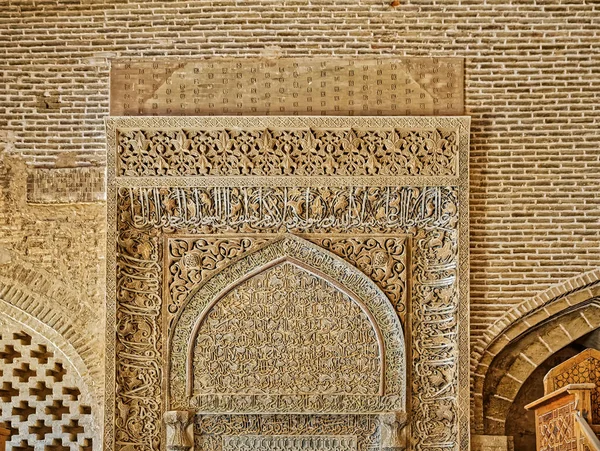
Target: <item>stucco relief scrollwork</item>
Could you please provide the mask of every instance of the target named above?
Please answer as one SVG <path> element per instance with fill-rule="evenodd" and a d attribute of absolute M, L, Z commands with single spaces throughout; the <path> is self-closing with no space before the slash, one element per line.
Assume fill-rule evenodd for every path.
<path fill-rule="evenodd" d="M 379 326 L 399 324 L 398 317 L 406 311 L 412 351 L 410 366 L 412 403 L 408 420 L 411 432 L 410 449 L 468 449 L 468 216 L 468 119 L 462 118 L 124 118 L 107 122 L 110 157 L 108 214 L 113 228 L 109 230 L 108 262 L 115 262 L 116 271 L 109 278 L 108 327 L 117 330 L 113 339 L 108 333 L 106 450 L 132 445 L 145 450 L 159 450 L 162 441 L 159 432 L 163 410 L 192 407 L 201 412 L 237 412 L 237 415 L 198 415 L 196 421 L 196 450 L 223 451 L 222 436 L 251 435 L 315 435 L 358 436 L 358 451 L 377 449 L 381 444 L 379 418 L 374 413 L 402 411 L 406 387 L 396 392 L 386 376 L 385 393 L 401 393 L 388 397 L 334 395 L 317 399 L 290 399 L 316 415 L 253 415 L 269 411 L 274 402 L 263 395 L 185 397 L 185 380 L 175 382 L 171 399 L 162 399 L 174 365 L 185 365 L 185 359 L 171 357 L 171 372 L 165 366 L 168 357 L 163 346 L 170 322 L 181 315 L 177 324 L 191 327 L 194 322 L 184 318 L 186 301 L 214 299 L 218 277 L 236 281 L 261 264 L 255 257 L 262 254 L 265 263 L 288 254 L 273 252 L 272 234 L 294 233 L 340 257 L 372 280 L 389 299 L 391 315 L 376 317 Z M 297 131 L 327 131 L 330 137 L 321 136 L 323 143 L 339 130 L 370 131 L 385 130 L 455 130 L 457 155 L 451 170 L 444 159 L 424 165 L 421 169 L 398 176 L 377 157 L 380 167 L 366 165 L 358 173 L 345 176 L 327 173 L 328 164 L 298 173 L 298 160 L 278 160 L 282 165 L 273 169 L 256 157 L 223 163 L 231 175 L 221 176 L 199 160 L 181 160 L 185 145 L 178 150 L 178 157 L 153 160 L 149 174 L 122 174 L 119 135 L 141 131 L 148 140 L 150 130 L 174 130 L 174 135 L 162 144 L 169 148 L 179 132 L 246 131 L 233 154 L 256 148 L 251 133 L 268 131 L 273 151 L 292 154 L 304 145 L 297 138 Z M 382 145 L 377 136 L 360 136 L 359 157 L 363 158 L 372 139 L 374 152 L 382 151 Z M 212 234 L 224 239 L 235 236 L 230 245 L 207 253 L 206 248 L 220 243 L 214 236 L 195 248 L 196 240 Z M 185 355 L 186 342 L 175 329 L 172 336 L 176 353 Z M 343 265 L 333 265 L 328 276 L 345 286 Z M 187 248 L 169 250 L 183 235 Z M 288 403 L 272 412 L 293 412 Z M 356 415 L 340 415 L 339 405 Z M 344 152 L 358 145 L 336 147 Z M 196 165 L 205 166 L 201 178 Z M 171 170 L 175 176 L 159 177 Z M 418 152 L 430 152 L 425 145 Z"/>
<path fill-rule="evenodd" d="M 419 301 L 413 303 L 413 382 L 418 389 L 413 402 L 413 438 L 420 436 L 427 436 L 429 441 L 441 449 L 455 449 L 453 441 L 457 434 L 458 395 L 456 382 L 458 353 L 457 349 L 458 323 L 457 319 L 458 301 L 457 279 L 458 275 L 458 241 L 455 231 L 432 230 L 418 232 L 415 238 L 415 250 L 413 286 L 414 298 Z"/>
<path fill-rule="evenodd" d="M 253 250 L 269 241 L 271 239 L 254 236 L 246 236 L 242 237 L 236 236 L 225 237 L 215 236 L 205 236 L 203 237 L 172 237 L 167 240 L 167 287 L 169 302 L 167 309 L 170 317 L 176 314 L 184 301 L 190 294 L 191 290 L 209 277 L 225 265 L 247 252 Z"/>
<path fill-rule="evenodd" d="M 285 175 L 308 176 L 323 174 L 341 176 L 382 175 L 456 175 L 458 156 L 457 131 L 441 129 L 408 130 L 404 129 L 346 129 L 339 130 L 317 129 L 270 129 L 154 130 L 136 130 L 120 132 L 118 138 L 118 170 L 120 176 L 178 176 L 209 175 L 226 176 L 239 175 L 268 176 Z"/>
<path fill-rule="evenodd" d="M 350 263 L 375 282 L 388 298 L 401 319 L 404 319 L 407 308 L 407 291 L 406 287 L 407 277 L 408 238 L 404 236 L 389 236 L 366 235 L 353 237 L 331 236 L 326 238 L 316 237 L 309 237 L 308 239 L 338 256 Z"/>
<path fill-rule="evenodd" d="M 321 248 L 294 236 L 286 236 L 272 242 L 225 268 L 206 282 L 197 293 L 182 309 L 173 331 L 171 343 L 171 368 L 170 373 L 171 405 L 183 408 L 191 404 L 201 412 L 296 412 L 302 411 L 318 413 L 339 412 L 375 412 L 383 410 L 404 410 L 405 398 L 405 354 L 402 327 L 393 307 L 373 282 L 351 266 Z M 190 340 L 199 328 L 199 312 L 211 312 L 207 308 L 227 295 L 223 290 L 228 289 L 232 280 L 246 280 L 249 275 L 270 266 L 275 262 L 284 263 L 287 259 L 291 262 L 297 261 L 310 272 L 323 271 L 323 276 L 338 283 L 354 297 L 359 300 L 360 309 L 365 313 L 378 338 L 367 341 L 364 356 L 357 351 L 356 359 L 365 359 L 365 370 L 369 365 L 367 356 L 378 347 L 380 382 L 376 380 L 379 390 L 373 394 L 362 391 L 361 385 L 335 385 L 320 394 L 315 387 L 304 392 L 301 388 L 284 393 L 264 393 L 227 390 L 222 393 L 192 393 L 193 375 L 192 355 L 194 354 Z M 313 302 L 306 312 L 308 321 L 318 308 L 327 306 Z M 359 333 L 356 340 L 364 340 L 371 332 L 365 329 L 365 334 Z M 306 354 L 305 358 L 319 361 L 318 356 Z M 351 328 L 347 330 L 348 337 L 355 335 Z M 268 317 L 269 321 L 277 321 L 276 317 Z M 335 370 L 327 377 L 333 377 Z M 354 359 L 354 364 L 361 362 Z"/>
<path fill-rule="evenodd" d="M 168 299 L 167 311 L 170 318 L 178 312 L 181 305 L 193 289 L 225 265 L 246 253 L 257 249 L 272 239 L 275 235 L 266 234 L 256 235 L 249 234 L 240 236 L 205 235 L 200 237 L 185 237 L 179 236 L 169 237 L 166 242 L 167 260 L 166 266 L 167 272 L 166 295 Z M 407 307 L 407 269 L 408 241 L 406 236 L 386 235 L 371 235 L 340 235 L 306 235 L 305 239 L 329 251 L 353 265 L 375 282 L 388 298 L 403 320 Z"/>
<path fill-rule="evenodd" d="M 155 447 L 161 442 L 159 437 L 162 412 L 160 385 L 162 378 L 160 326 L 159 322 L 161 306 L 160 286 L 161 272 L 157 237 L 138 231 L 125 230 L 120 233 L 117 244 L 117 284 L 116 289 L 119 308 L 116 314 L 116 383 L 117 397 L 115 421 L 117 443 L 124 445 Z"/>

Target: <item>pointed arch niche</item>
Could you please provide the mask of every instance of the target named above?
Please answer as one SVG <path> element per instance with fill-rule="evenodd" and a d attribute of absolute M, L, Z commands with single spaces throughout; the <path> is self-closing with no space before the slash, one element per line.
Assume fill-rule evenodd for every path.
<path fill-rule="evenodd" d="M 173 410 L 193 409 L 203 413 L 343 413 L 397 411 L 404 412 L 406 401 L 406 359 L 402 326 L 393 306 L 373 281 L 357 269 L 316 245 L 293 235 L 287 235 L 271 242 L 222 269 L 194 292 L 177 317 L 170 340 L 170 405 Z"/>
<path fill-rule="evenodd" d="M 145 451 L 174 450 L 184 428 L 196 451 L 327 449 L 361 451 L 376 449 L 469 449 L 468 192 L 469 117 L 324 117 L 248 116 L 240 117 L 129 117 L 108 119 L 108 204 L 105 451 L 119 451 L 129 446 Z"/>

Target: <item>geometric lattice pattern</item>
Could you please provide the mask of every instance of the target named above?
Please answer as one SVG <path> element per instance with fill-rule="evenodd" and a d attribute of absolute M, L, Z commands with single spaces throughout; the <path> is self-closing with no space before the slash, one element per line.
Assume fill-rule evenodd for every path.
<path fill-rule="evenodd" d="M 567 369 L 563 372 L 554 376 L 554 385 L 556 389 L 561 388 L 569 384 L 590 383 L 596 384 L 596 389 L 591 392 L 591 403 L 593 411 L 592 418 L 595 423 L 600 419 L 600 361 L 594 357 L 590 357 Z"/>
<path fill-rule="evenodd" d="M 539 425 L 538 430 L 540 447 L 538 451 L 568 451 L 577 449 L 577 439 L 574 426 L 575 402 L 568 403 L 539 416 Z"/>
<path fill-rule="evenodd" d="M 12 439 L 7 443 L 7 451 L 93 451 L 93 423 L 91 407 L 83 403 L 81 389 L 83 383 L 75 370 L 59 351 L 50 342 L 39 336 L 23 330 L 19 325 L 0 316 L 0 425 L 10 430 Z"/>

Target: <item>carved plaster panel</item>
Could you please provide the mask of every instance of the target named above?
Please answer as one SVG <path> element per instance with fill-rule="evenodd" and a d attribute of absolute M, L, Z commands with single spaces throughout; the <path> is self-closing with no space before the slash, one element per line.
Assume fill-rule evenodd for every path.
<path fill-rule="evenodd" d="M 110 159 L 109 174 L 109 265 L 108 294 L 106 450 L 133 445 L 140 449 L 159 449 L 163 441 L 160 422 L 164 411 L 184 406 L 212 412 L 238 412 L 228 417 L 228 424 L 241 422 L 236 432 L 227 432 L 229 427 L 215 425 L 212 435 L 196 434 L 197 449 L 222 449 L 223 436 L 252 435 L 250 420 L 264 415 L 239 415 L 244 412 L 294 412 L 294 409 L 260 409 L 256 394 L 233 397 L 186 396 L 186 365 L 188 342 L 202 305 L 208 306 L 224 289 L 223 281 L 239 281 L 252 270 L 289 255 L 291 245 L 278 254 L 272 241 L 256 244 L 265 254 L 233 240 L 233 255 L 196 275 L 199 284 L 186 293 L 193 279 L 174 275 L 165 266 L 170 260 L 167 235 L 236 234 L 239 240 L 251 234 L 302 234 L 313 244 L 291 237 L 276 242 L 300 243 L 295 252 L 311 257 L 305 250 L 321 246 L 346 259 L 335 245 L 325 245 L 326 238 L 313 241 L 313 235 L 378 234 L 410 238 L 410 251 L 402 255 L 410 269 L 404 292 L 411 292 L 410 302 L 397 300 L 386 309 L 375 309 L 379 318 L 371 324 L 388 325 L 389 332 L 400 326 L 396 305 L 410 306 L 406 322 L 411 353 L 408 368 L 409 385 L 395 385 L 410 389 L 409 430 L 411 449 L 468 449 L 468 312 L 467 191 L 468 119 L 460 118 L 273 118 L 112 118 L 108 123 Z M 126 176 L 120 172 L 119 136 L 139 131 L 146 136 L 153 130 L 173 131 L 173 137 L 192 131 L 227 130 L 277 130 L 341 130 L 346 134 L 356 130 L 456 131 L 456 167 L 437 170 L 432 166 L 403 175 L 388 174 L 328 175 L 325 164 L 318 171 L 287 175 L 276 170 L 273 176 L 241 169 L 236 175 L 198 175 L 195 169 L 175 176 Z M 386 357 L 384 396 L 356 396 L 357 402 L 345 404 L 323 397 L 310 406 L 305 398 L 290 399 L 307 412 L 345 413 L 404 411 L 406 392 L 389 390 L 387 378 L 402 365 L 390 365 Z M 360 257 L 330 266 L 307 262 L 343 287 L 352 285 L 352 273 L 368 280 L 377 271 L 358 271 Z M 379 446 L 379 421 L 371 420 L 373 445 L 358 445 L 360 450 Z M 372 313 L 375 299 L 359 289 L 351 290 Z M 383 327 L 384 356 L 387 347 L 399 349 L 397 341 L 387 338 Z M 154 162 L 155 174 L 165 174 L 163 163 Z M 341 427 L 334 435 L 357 435 Z M 317 255 L 338 259 L 322 248 Z M 373 281 L 370 290 L 385 295 Z M 329 434 L 319 429 L 301 435 Z M 242 154 L 249 149 L 241 140 L 239 144 Z M 169 332 L 173 345 L 165 347 Z M 172 290 L 177 281 L 183 291 Z M 281 415 L 291 422 L 295 415 Z M 165 366 L 168 360 L 174 363 L 170 370 Z M 356 416 L 366 422 L 370 415 Z M 267 399 L 267 405 L 282 405 Z M 194 256 L 185 257 L 192 266 Z M 172 397 L 165 398 L 170 387 Z"/>
<path fill-rule="evenodd" d="M 290 436 L 257 436 L 246 435 L 242 436 L 223 436 L 223 451 L 357 451 L 357 441 L 355 436 L 302 436 L 298 437 Z"/>
<path fill-rule="evenodd" d="M 343 413 L 405 410 L 405 356 L 403 332 L 399 319 L 391 303 L 369 278 L 342 260 L 315 245 L 297 237 L 289 235 L 273 241 L 220 271 L 205 283 L 181 310 L 172 334 L 170 380 L 171 405 L 178 410 L 191 405 L 201 412 L 284 412 Z M 244 337 L 232 330 L 208 334 L 202 321 L 236 327 L 234 323 L 248 321 L 242 328 L 252 335 Z M 215 352 L 234 352 L 241 342 L 244 352 L 253 354 L 237 360 L 229 355 L 221 364 L 237 364 L 238 373 L 220 366 L 221 357 L 208 355 Z M 201 386 L 195 385 L 196 364 L 206 372 Z M 299 313 L 291 310 L 288 303 L 303 311 L 304 322 L 294 323 Z M 271 359 L 260 369 L 260 360 L 255 354 L 271 355 Z M 273 373 L 278 358 L 289 367 Z M 261 337 L 269 332 L 269 327 L 276 327 L 275 335 L 267 339 Z M 230 312 L 229 319 L 219 318 L 221 308 Z M 232 281 L 240 281 L 251 286 L 231 287 Z M 273 283 L 282 299 L 278 302 L 273 299 L 277 294 L 271 288 Z M 207 362 L 195 362 L 199 355 L 206 356 Z M 207 392 L 215 384 L 221 387 L 217 392 Z M 238 374 L 246 377 L 241 382 L 234 379 Z M 290 366 L 300 365 L 293 374 Z M 249 382 L 247 377 L 263 378 Z M 231 340 L 230 347 L 220 340 Z M 346 357 L 339 361 L 333 354 Z M 339 338 L 332 338 L 331 334 L 339 334 Z M 342 365 L 357 365 L 352 369 Z M 217 347 L 216 336 L 221 336 Z M 279 342 L 280 349 L 272 348 Z"/>
<path fill-rule="evenodd" d="M 280 395 L 293 394 L 314 395 L 337 394 L 377 394 L 381 383 L 381 356 L 377 334 L 368 317 L 352 299 L 326 280 L 289 261 L 268 268 L 239 284 L 202 315 L 191 350 L 192 382 L 192 395 L 212 395 L 217 394 Z"/>
<path fill-rule="evenodd" d="M 49 451 L 61 449 L 65 451 L 101 451 L 100 427 L 97 417 L 99 413 L 87 385 L 71 362 L 53 342 L 0 311 L 0 426 L 10 430 L 11 436 L 7 444 L 8 449 L 25 449 L 33 451 Z"/>
<path fill-rule="evenodd" d="M 238 232 L 261 232 L 344 233 L 350 230 L 358 232 L 380 232 L 425 227 L 454 228 L 457 224 L 457 190 L 453 187 L 332 186 L 291 188 L 285 187 L 250 187 L 138 188 L 122 188 L 118 191 L 119 213 L 122 222 L 136 229 L 160 228 L 166 231 L 184 231 L 190 233 Z"/>
<path fill-rule="evenodd" d="M 289 440 L 286 451 L 292 450 L 305 451 L 333 449 L 337 451 L 341 449 L 350 449 L 358 451 L 371 451 L 379 448 L 379 422 L 375 416 L 367 415 L 207 415 L 196 418 L 196 448 L 208 451 L 227 451 L 229 445 L 242 446 L 234 449 L 255 449 L 271 451 L 273 445 L 277 446 L 279 437 L 284 437 Z M 257 448 L 243 448 L 249 444 L 257 446 L 257 438 L 262 439 Z M 337 448 L 325 448 L 332 443 L 336 443 Z"/>
<path fill-rule="evenodd" d="M 423 130 L 405 129 L 346 129 L 338 130 L 310 128 L 294 130 L 276 128 L 272 129 L 156 130 L 132 130 L 119 133 L 117 171 L 120 176 L 280 176 L 288 175 L 301 176 L 325 175 L 346 176 L 366 176 L 370 175 L 393 176 L 408 175 L 435 176 L 456 175 L 458 159 L 457 130 L 436 128 Z"/>

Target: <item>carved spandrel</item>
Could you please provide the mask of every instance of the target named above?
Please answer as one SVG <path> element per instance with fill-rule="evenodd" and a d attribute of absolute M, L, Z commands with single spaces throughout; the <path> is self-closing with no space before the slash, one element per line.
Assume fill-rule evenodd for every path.
<path fill-rule="evenodd" d="M 171 320 L 190 293 L 192 289 L 200 284 L 221 268 L 231 263 L 231 261 L 267 243 L 273 237 L 241 236 L 224 237 L 214 236 L 204 236 L 202 237 L 175 237 L 168 239 L 167 246 L 168 257 L 167 268 L 168 273 L 167 288 L 167 295 L 169 302 L 167 309 Z"/>
<path fill-rule="evenodd" d="M 167 240 L 167 273 L 166 296 L 168 300 L 168 311 L 170 322 L 192 290 L 221 268 L 235 259 L 264 245 L 278 236 L 269 234 L 224 237 L 211 235 L 196 237 L 172 237 Z M 403 321 L 407 306 L 407 292 L 406 287 L 408 246 L 406 237 L 393 235 L 377 236 L 372 235 L 330 236 L 306 235 L 306 239 L 333 253 L 354 266 L 371 278 L 387 296 Z"/>

